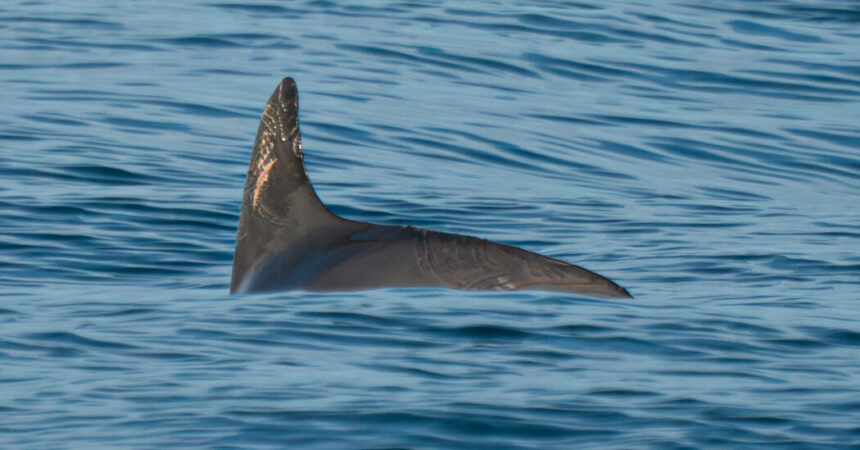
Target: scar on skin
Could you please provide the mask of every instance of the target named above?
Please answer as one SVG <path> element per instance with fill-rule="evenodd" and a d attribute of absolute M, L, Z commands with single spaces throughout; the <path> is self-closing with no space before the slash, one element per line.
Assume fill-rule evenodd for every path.
<path fill-rule="evenodd" d="M 260 198 L 263 187 L 268 180 L 270 170 L 277 160 L 273 159 L 265 165 L 257 178 L 253 194 L 253 207 L 256 209 L 259 205 Z"/>

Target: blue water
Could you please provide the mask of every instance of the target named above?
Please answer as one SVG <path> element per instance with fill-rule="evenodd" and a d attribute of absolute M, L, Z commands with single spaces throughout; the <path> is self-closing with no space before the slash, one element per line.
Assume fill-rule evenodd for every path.
<path fill-rule="evenodd" d="M 10 1 L 0 6 L 0 435 L 1 448 L 163 447 L 304 448 L 820 448 L 860 445 L 860 10 L 856 1 L 579 2 L 258 2 L 226 0 L 90 2 Z M 471 293 L 433 289 L 389 289 L 352 293 L 227 296 L 242 187 L 259 114 L 282 76 L 295 77 L 300 89 L 303 142 L 310 178 L 333 211 L 353 219 L 476 235 L 579 263 L 628 287 L 636 300 L 601 300 L 546 292 Z"/>

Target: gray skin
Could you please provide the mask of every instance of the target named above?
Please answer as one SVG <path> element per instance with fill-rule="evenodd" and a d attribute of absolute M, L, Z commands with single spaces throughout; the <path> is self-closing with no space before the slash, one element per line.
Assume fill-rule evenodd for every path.
<path fill-rule="evenodd" d="M 535 289 L 603 297 L 632 298 L 626 290 L 606 278 L 580 267 L 518 248 L 468 236 L 437 232 L 406 226 L 377 225 L 344 219 L 329 212 L 317 196 L 305 172 L 298 123 L 298 96 L 295 83 L 291 78 L 285 78 L 272 95 L 262 115 L 252 154 L 245 185 L 231 280 L 231 292 L 257 292 L 299 289 L 311 291 L 345 291 L 389 287 L 440 287 L 465 290 L 502 290 Z"/>

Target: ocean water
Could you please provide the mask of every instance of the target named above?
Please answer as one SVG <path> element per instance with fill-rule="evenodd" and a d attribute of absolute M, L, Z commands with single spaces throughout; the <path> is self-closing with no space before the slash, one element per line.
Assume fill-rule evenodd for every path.
<path fill-rule="evenodd" d="M 0 10 L 0 448 L 841 448 L 860 445 L 860 11 L 856 0 L 805 1 L 643 2 L 554 1 L 258 2 L 230 0 L 90 2 L 7 1 Z M 437 289 L 387 289 L 347 293 L 228 296 L 229 275 L 244 178 L 260 111 L 283 76 L 298 80 L 306 166 L 321 198 L 337 213 L 353 219 L 475 235 L 561 258 L 599 272 L 631 290 L 636 300 L 605 300 L 543 292 L 462 292 Z"/>

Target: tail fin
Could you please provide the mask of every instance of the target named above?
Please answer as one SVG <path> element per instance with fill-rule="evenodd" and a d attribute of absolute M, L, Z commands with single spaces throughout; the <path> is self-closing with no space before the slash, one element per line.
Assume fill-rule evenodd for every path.
<path fill-rule="evenodd" d="M 231 292 L 235 292 L 255 263 L 290 239 L 301 235 L 316 222 L 335 217 L 328 212 L 315 193 L 305 172 L 298 121 L 298 96 L 294 79 L 284 78 L 267 103 L 260 121 L 246 179 L 237 236 L 231 282 Z"/>

